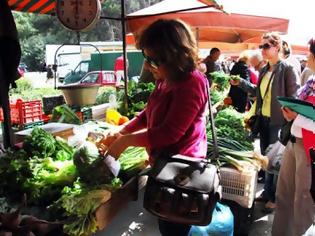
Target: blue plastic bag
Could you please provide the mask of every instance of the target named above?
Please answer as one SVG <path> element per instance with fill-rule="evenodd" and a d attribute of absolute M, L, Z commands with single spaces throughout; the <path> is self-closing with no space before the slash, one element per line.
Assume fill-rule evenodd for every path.
<path fill-rule="evenodd" d="M 206 226 L 192 226 L 190 231 L 188 236 L 233 236 L 234 226 L 234 218 L 232 213 L 229 207 L 225 205 L 218 203 L 217 203 L 212 216 L 212 220 L 210 224 Z"/>

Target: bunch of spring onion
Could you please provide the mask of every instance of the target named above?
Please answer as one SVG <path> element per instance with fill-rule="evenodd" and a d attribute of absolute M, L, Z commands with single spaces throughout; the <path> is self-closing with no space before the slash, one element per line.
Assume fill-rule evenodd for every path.
<path fill-rule="evenodd" d="M 226 138 L 218 138 L 218 155 L 215 160 L 221 165 L 225 164 L 229 164 L 233 166 L 238 170 L 242 172 L 249 170 L 260 170 L 260 168 L 266 169 L 268 163 L 268 158 L 259 154 L 254 151 L 246 151 L 242 150 L 242 146 L 238 142 L 234 140 L 230 140 Z M 212 142 L 208 142 L 208 155 L 207 153 L 208 158 L 214 158 L 214 147 Z"/>

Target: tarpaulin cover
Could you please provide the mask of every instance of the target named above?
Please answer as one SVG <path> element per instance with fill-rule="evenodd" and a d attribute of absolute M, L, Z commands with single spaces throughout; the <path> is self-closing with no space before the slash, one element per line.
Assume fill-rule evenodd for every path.
<path fill-rule="evenodd" d="M 180 19 L 186 22 L 196 30 L 199 43 L 210 41 L 235 43 L 238 42 L 243 42 L 254 37 L 261 36 L 264 32 L 275 31 L 287 33 L 289 20 L 280 18 L 258 16 L 233 13 L 227 14 L 215 8 L 205 8 L 197 10 L 174 12 L 174 8 L 187 8 L 200 7 L 204 4 L 202 2 L 191 0 L 164 0 L 164 1 L 130 14 L 127 16 L 129 31 L 135 33 L 147 25 L 160 18 L 169 19 Z M 165 14 L 165 12 L 170 12 L 172 13 Z"/>

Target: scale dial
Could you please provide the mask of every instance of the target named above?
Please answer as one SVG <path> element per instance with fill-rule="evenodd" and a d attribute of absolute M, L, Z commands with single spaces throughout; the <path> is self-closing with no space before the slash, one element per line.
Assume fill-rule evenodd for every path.
<path fill-rule="evenodd" d="M 92 28 L 96 24 L 100 17 L 101 9 L 101 5 L 99 0 L 56 0 L 56 14 L 58 18 L 62 25 L 71 30 L 76 31 L 86 31 Z"/>

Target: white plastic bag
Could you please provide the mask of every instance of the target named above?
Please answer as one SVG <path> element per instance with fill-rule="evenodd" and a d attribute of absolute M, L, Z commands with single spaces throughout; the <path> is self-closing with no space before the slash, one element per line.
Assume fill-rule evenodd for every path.
<path fill-rule="evenodd" d="M 279 172 L 282 160 L 283 154 L 285 147 L 280 141 L 278 141 L 274 143 L 269 145 L 266 151 L 266 156 L 268 157 L 269 161 L 267 169 L 268 172 L 277 173 Z"/>

